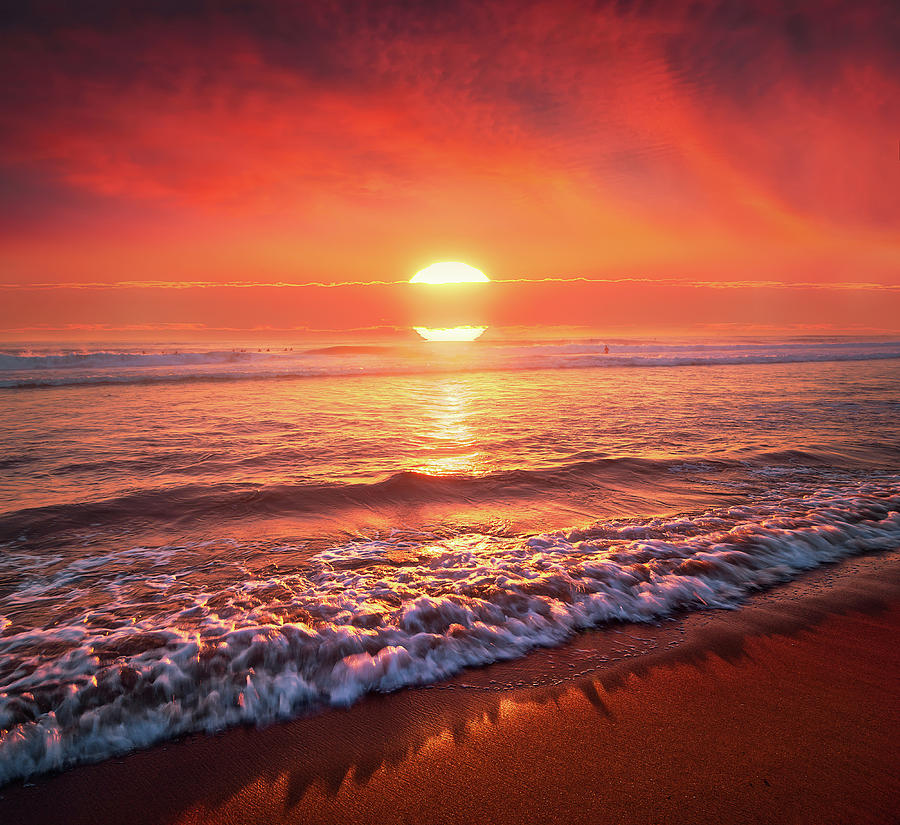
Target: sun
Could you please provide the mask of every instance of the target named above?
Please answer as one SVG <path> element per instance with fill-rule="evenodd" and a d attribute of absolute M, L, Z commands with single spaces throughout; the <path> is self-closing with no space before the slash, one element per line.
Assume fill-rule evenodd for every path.
<path fill-rule="evenodd" d="M 434 285 L 480 283 L 489 283 L 490 279 L 478 269 L 462 262 L 438 262 L 419 271 L 410 279 L 410 283 Z M 423 339 L 433 342 L 455 341 L 459 342 L 474 341 L 484 333 L 487 327 L 483 326 L 462 325 L 454 327 L 435 328 L 418 326 L 413 328 Z M 444 298 L 449 297 L 447 293 L 441 293 Z"/>
<path fill-rule="evenodd" d="M 461 262 L 439 262 L 431 265 L 419 271 L 410 279 L 410 283 L 436 284 L 479 283 L 490 282 L 489 278 L 476 268 Z"/>

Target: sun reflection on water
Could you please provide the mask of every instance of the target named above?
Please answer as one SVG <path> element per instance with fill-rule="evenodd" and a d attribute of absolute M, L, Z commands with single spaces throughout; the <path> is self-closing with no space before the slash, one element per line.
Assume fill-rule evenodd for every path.
<path fill-rule="evenodd" d="M 476 340 L 486 331 L 487 327 L 483 326 L 461 326 L 449 328 L 436 328 L 420 327 L 418 326 L 413 328 L 423 339 L 433 342 L 470 342 Z"/>
<path fill-rule="evenodd" d="M 437 388 L 424 412 L 425 424 L 423 431 L 423 459 L 412 469 L 432 476 L 463 474 L 479 474 L 485 472 L 482 453 L 479 447 L 473 424 L 472 399 L 470 389 L 461 381 L 450 379 Z"/>

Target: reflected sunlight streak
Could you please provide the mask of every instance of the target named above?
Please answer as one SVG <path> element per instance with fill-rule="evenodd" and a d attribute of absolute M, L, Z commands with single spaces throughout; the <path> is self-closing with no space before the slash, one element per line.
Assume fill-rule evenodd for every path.
<path fill-rule="evenodd" d="M 424 339 L 428 341 L 438 342 L 449 341 L 473 341 L 478 338 L 486 331 L 487 327 L 463 326 L 447 328 L 414 327 L 414 330 Z"/>
<path fill-rule="evenodd" d="M 413 469 L 429 475 L 479 474 L 481 453 L 476 444 L 470 421 L 472 410 L 467 402 L 468 398 L 460 384 L 454 382 L 444 385 L 442 394 L 434 398 L 434 406 L 427 412 L 431 427 L 424 434 L 430 443 L 429 456 Z"/>

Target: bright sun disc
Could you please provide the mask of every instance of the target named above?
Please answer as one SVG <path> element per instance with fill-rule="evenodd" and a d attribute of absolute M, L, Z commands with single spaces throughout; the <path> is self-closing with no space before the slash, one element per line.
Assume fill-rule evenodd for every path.
<path fill-rule="evenodd" d="M 460 262 L 439 262 L 431 265 L 419 271 L 410 279 L 410 283 L 439 284 L 489 282 L 489 278 L 476 268 Z"/>
<path fill-rule="evenodd" d="M 415 331 L 426 340 L 431 341 L 473 341 L 483 334 L 488 327 L 461 326 L 452 328 L 436 328 L 414 327 Z"/>

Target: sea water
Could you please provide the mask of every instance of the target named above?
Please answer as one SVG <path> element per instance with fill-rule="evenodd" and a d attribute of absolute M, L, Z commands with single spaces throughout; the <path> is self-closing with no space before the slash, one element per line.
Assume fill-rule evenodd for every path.
<path fill-rule="evenodd" d="M 616 341 L 607 354 L 602 341 L 480 341 L 460 345 L 385 341 L 200 346 L 196 344 L 7 347 L 0 359 L 0 782 L 103 758 L 189 732 L 284 719 L 377 692 L 437 682 L 465 668 L 522 656 L 535 647 L 560 644 L 583 628 L 663 620 L 692 610 L 737 609 L 749 594 L 831 561 L 900 547 L 900 342 L 808 339 L 787 341 L 691 342 Z"/>

